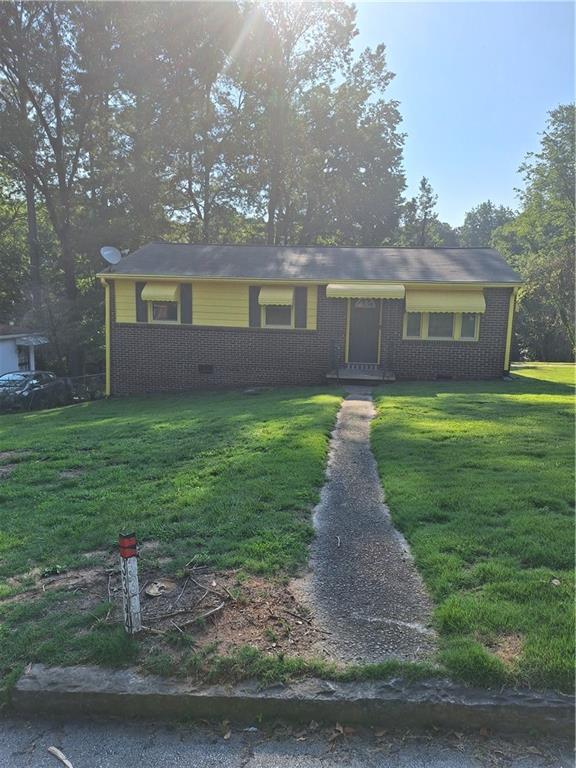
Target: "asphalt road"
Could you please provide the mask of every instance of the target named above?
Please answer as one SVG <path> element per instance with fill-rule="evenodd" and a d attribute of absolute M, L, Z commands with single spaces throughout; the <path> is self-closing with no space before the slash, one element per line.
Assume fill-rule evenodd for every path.
<path fill-rule="evenodd" d="M 225 723 L 213 726 L 177 723 L 173 725 L 132 722 L 85 720 L 68 721 L 44 719 L 26 720 L 0 719 L 0 768 L 62 768 L 62 763 L 46 750 L 52 745 L 60 749 L 75 768 L 270 768 L 327 768 L 331 766 L 358 766 L 406 768 L 499 768 L 571 768 L 574 764 L 574 756 L 569 744 L 553 740 L 494 737 L 490 735 L 428 732 L 413 735 L 410 731 L 390 733 L 376 729 L 350 731 L 333 727 L 294 728 L 285 725 L 236 728 Z"/>

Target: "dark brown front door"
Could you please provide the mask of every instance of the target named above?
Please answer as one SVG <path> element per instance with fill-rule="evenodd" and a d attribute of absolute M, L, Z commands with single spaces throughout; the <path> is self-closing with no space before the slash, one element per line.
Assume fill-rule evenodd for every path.
<path fill-rule="evenodd" d="M 348 362 L 371 363 L 378 363 L 378 346 L 380 301 L 372 299 L 350 299 L 350 317 Z"/>

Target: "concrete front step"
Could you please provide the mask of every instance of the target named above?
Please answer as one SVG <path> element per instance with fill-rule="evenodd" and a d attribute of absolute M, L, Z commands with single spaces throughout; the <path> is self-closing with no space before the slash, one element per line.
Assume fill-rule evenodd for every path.
<path fill-rule="evenodd" d="M 385 371 L 377 366 L 372 366 L 357 364 L 350 364 L 329 372 L 326 376 L 327 380 L 346 381 L 352 381 L 376 383 L 387 381 L 395 381 L 397 377 L 391 372 Z"/>

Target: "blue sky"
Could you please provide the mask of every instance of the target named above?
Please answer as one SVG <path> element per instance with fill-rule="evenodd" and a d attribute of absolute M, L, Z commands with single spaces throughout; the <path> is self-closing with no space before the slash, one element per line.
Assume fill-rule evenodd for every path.
<path fill-rule="evenodd" d="M 440 218 L 455 226 L 461 224 L 466 210 L 485 200 L 516 207 L 514 188 L 522 185 L 517 169 L 527 152 L 538 148 L 538 133 L 543 130 L 547 112 L 559 104 L 574 101 L 574 6 L 565 2 L 357 2 L 359 34 L 355 42 L 357 50 L 383 42 L 387 47 L 388 66 L 396 75 L 387 96 L 399 100 L 403 131 L 407 134 L 404 155 L 409 195 L 414 194 L 421 176 L 427 175 L 439 197 L 437 209 Z"/>

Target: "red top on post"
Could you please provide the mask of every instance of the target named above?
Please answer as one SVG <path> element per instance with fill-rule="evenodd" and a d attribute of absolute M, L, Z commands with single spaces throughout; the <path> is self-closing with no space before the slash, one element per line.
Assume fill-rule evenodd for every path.
<path fill-rule="evenodd" d="M 129 534 L 119 534 L 119 548 L 120 556 L 124 558 L 138 557 L 136 537 L 134 532 Z"/>

